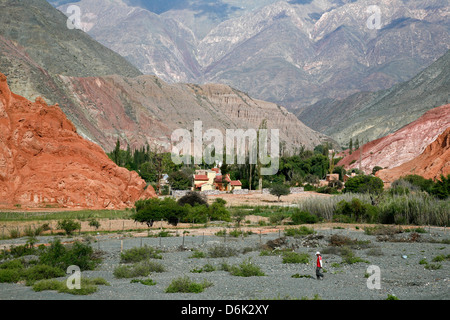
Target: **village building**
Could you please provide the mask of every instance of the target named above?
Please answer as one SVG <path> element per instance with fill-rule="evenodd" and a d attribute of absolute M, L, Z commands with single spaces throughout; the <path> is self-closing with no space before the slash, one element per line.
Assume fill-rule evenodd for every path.
<path fill-rule="evenodd" d="M 194 176 L 194 183 L 193 190 L 198 191 L 208 191 L 212 190 L 225 191 L 230 192 L 228 191 L 238 190 L 242 189 L 242 185 L 241 181 L 237 180 L 231 180 L 229 173 L 224 176 L 221 173 L 219 168 L 214 168 L 210 170 L 196 170 Z"/>

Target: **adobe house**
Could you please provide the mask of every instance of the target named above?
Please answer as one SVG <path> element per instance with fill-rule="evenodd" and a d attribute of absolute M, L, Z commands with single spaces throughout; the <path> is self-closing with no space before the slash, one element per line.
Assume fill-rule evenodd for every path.
<path fill-rule="evenodd" d="M 225 175 L 224 180 L 219 168 L 214 168 L 210 170 L 196 170 L 194 177 L 194 190 L 201 191 L 215 190 L 226 191 L 238 190 L 242 189 L 242 184 L 240 180 L 232 181 L 229 174 Z"/>
<path fill-rule="evenodd" d="M 214 181 L 215 175 L 216 177 L 216 172 L 211 170 L 196 170 L 195 174 L 194 175 L 194 190 L 200 191 L 215 190 Z"/>

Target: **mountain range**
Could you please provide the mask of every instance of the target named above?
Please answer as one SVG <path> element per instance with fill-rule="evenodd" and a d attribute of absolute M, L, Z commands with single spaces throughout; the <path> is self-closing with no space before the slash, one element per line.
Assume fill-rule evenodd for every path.
<path fill-rule="evenodd" d="M 304 146 L 310 149 L 325 141 L 333 142 L 326 136 L 308 128 L 296 116 L 277 104 L 256 99 L 243 92 L 222 84 L 207 84 L 203 85 L 176 83 L 167 83 L 156 76 L 144 75 L 123 57 L 100 44 L 83 31 L 67 28 L 67 17 L 44 0 L 19 1 L 9 0 L 0 0 L 0 71 L 6 75 L 12 91 L 31 100 L 41 97 L 49 104 L 58 104 L 69 119 L 76 127 L 79 134 L 98 144 L 109 153 L 114 147 L 117 139 L 133 148 L 139 148 L 147 144 L 169 148 L 171 133 L 177 128 L 191 129 L 195 121 L 202 120 L 205 130 L 212 127 L 220 130 L 258 128 L 266 119 L 268 129 L 280 129 L 280 139 L 288 151 Z"/>
<path fill-rule="evenodd" d="M 354 141 L 359 140 L 361 144 L 381 138 L 398 130 L 421 117 L 426 112 L 440 106 L 450 103 L 450 49 L 446 54 L 410 80 L 396 85 L 391 88 L 374 92 L 359 92 L 343 100 L 333 99 L 324 100 L 304 109 L 297 114 L 308 126 L 333 138 L 343 146 L 348 145 L 350 138 Z"/>
<path fill-rule="evenodd" d="M 131 0 L 86 0 L 74 1 L 48 0 L 68 16 L 67 8 L 74 4 L 80 7 L 82 28 L 96 40 L 123 56 L 143 73 L 156 75 L 166 82 L 215 83 L 227 84 L 256 98 L 282 105 L 291 111 L 298 111 L 326 99 L 343 99 L 358 92 L 383 90 L 410 79 L 439 58 L 450 49 L 448 1 L 434 0 L 290 0 L 286 1 L 270 0 L 198 0 L 145 1 Z"/>

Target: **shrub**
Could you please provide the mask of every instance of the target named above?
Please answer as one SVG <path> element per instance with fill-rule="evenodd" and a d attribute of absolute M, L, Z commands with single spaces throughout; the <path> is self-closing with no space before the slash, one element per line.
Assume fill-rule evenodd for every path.
<path fill-rule="evenodd" d="M 124 263 L 133 263 L 138 262 L 143 260 L 147 260 L 151 258 L 156 259 L 162 259 L 162 255 L 159 253 L 162 251 L 152 248 L 153 247 L 143 246 L 145 247 L 137 248 L 132 248 L 121 253 L 121 262 Z"/>
<path fill-rule="evenodd" d="M 384 183 L 380 178 L 368 175 L 359 175 L 348 179 L 345 185 L 344 192 L 346 193 L 350 192 L 355 193 L 360 193 L 379 194 L 383 192 L 384 188 Z"/>
<path fill-rule="evenodd" d="M 377 221 L 378 217 L 378 209 L 370 204 L 364 203 L 358 198 L 353 198 L 350 202 L 343 200 L 338 203 L 336 207 L 336 214 L 340 216 L 346 216 L 350 217 L 350 221 L 357 221 L 362 222 L 363 220 L 372 223 Z"/>
<path fill-rule="evenodd" d="M 282 263 L 297 263 L 308 264 L 310 260 L 310 258 L 308 254 L 304 253 L 300 254 L 295 252 L 284 252 L 283 254 Z"/>
<path fill-rule="evenodd" d="M 129 282 L 132 283 L 140 283 L 144 285 L 152 286 L 157 284 L 154 280 L 150 279 L 140 280 L 142 279 L 133 279 Z"/>
<path fill-rule="evenodd" d="M 208 263 L 209 264 L 205 264 L 202 268 L 195 268 L 190 271 L 193 273 L 197 273 L 208 272 L 212 272 L 216 270 L 216 267 Z"/>
<path fill-rule="evenodd" d="M 238 252 L 236 249 L 222 245 L 218 245 L 216 246 L 210 247 L 208 250 L 208 257 L 213 258 L 219 258 L 235 256 L 239 253 Z"/>
<path fill-rule="evenodd" d="M 197 283 L 193 281 L 189 278 L 189 277 L 185 276 L 173 280 L 169 286 L 167 288 L 165 292 L 168 293 L 199 293 L 203 292 L 205 288 L 212 286 L 212 283 L 206 280 L 205 280 L 201 283 Z"/>
<path fill-rule="evenodd" d="M 198 192 L 192 191 L 190 192 L 189 192 L 178 200 L 178 204 L 181 206 L 188 204 L 192 207 L 196 205 L 203 205 L 208 206 L 207 196 L 203 194 Z"/>
<path fill-rule="evenodd" d="M 143 261 L 130 265 L 122 265 L 115 268 L 113 273 L 116 278 L 127 278 L 144 277 L 148 276 L 152 272 L 164 272 L 165 270 L 164 266 L 159 263 L 151 261 Z"/>
<path fill-rule="evenodd" d="M 19 281 L 20 281 L 22 274 L 22 270 L 20 269 L 1 269 L 0 272 L 0 283 L 16 283 Z"/>
<path fill-rule="evenodd" d="M 32 287 L 33 291 L 39 292 L 43 291 L 50 290 L 56 291 L 60 293 L 66 293 L 76 295 L 86 295 L 90 294 L 95 293 L 98 289 L 97 285 L 110 285 L 107 281 L 101 278 L 90 279 L 81 277 L 81 289 L 69 289 L 66 284 L 66 281 L 59 281 L 55 279 L 48 279 L 39 281 L 34 283 Z"/>
<path fill-rule="evenodd" d="M 314 230 L 305 226 L 302 226 L 298 228 L 289 228 L 284 231 L 286 236 L 290 236 L 294 237 L 303 236 L 311 234 L 314 234 Z"/>
<path fill-rule="evenodd" d="M 310 275 L 301 275 L 297 273 L 297 274 L 292 275 L 291 278 L 303 278 L 312 279 L 314 278 Z"/>
<path fill-rule="evenodd" d="M 46 280 L 42 280 L 37 282 L 33 284 L 32 288 L 35 292 L 48 291 L 60 291 L 65 290 L 62 288 L 66 285 L 64 283 L 55 279 L 48 279 Z"/>
<path fill-rule="evenodd" d="M 300 209 L 295 209 L 291 216 L 291 221 L 292 219 L 293 224 L 297 225 L 302 224 L 313 224 L 318 222 L 320 220 L 317 216 L 305 211 L 301 211 Z"/>
<path fill-rule="evenodd" d="M 226 203 L 226 201 L 221 198 L 217 198 L 209 207 L 209 216 L 211 220 L 216 221 L 225 221 L 230 222 L 231 220 L 231 216 L 229 210 L 225 207 Z"/>
<path fill-rule="evenodd" d="M 26 285 L 31 285 L 35 282 L 39 280 L 56 278 L 65 276 L 65 272 L 59 268 L 40 264 L 41 265 L 36 265 L 31 267 L 27 269 L 23 272 L 23 277 L 26 281 Z"/>
<path fill-rule="evenodd" d="M 229 273 L 235 276 L 247 277 L 258 276 L 265 276 L 264 272 L 261 271 L 260 267 L 253 264 L 252 264 L 250 259 L 248 259 L 239 265 L 230 266 Z"/>
<path fill-rule="evenodd" d="M 198 250 L 194 250 L 191 256 L 189 257 L 192 258 L 205 258 L 206 256 L 207 255 L 203 252 Z"/>
<path fill-rule="evenodd" d="M 78 266 L 81 271 L 88 270 L 93 270 L 100 261 L 94 257 L 94 253 L 92 247 L 88 244 L 84 244 L 80 242 L 75 242 L 73 245 L 66 247 L 62 245 L 59 239 L 55 239 L 51 244 L 40 256 L 40 262 L 47 265 L 61 268 L 62 270 L 66 270 L 69 266 L 74 265 Z"/>
<path fill-rule="evenodd" d="M 65 219 L 63 220 L 58 222 L 58 229 L 62 229 L 65 231 L 67 235 L 72 235 L 74 231 L 79 229 L 81 228 L 81 224 L 80 223 L 73 220 Z"/>
<path fill-rule="evenodd" d="M 365 263 L 369 263 L 368 261 L 354 255 L 353 251 L 346 247 L 345 247 L 341 249 L 342 262 L 348 264 L 360 263 L 361 262 Z"/>
<path fill-rule="evenodd" d="M 276 212 L 276 213 L 270 216 L 269 219 L 270 223 L 275 225 L 280 224 L 282 224 L 282 221 L 286 219 L 288 217 L 286 213 L 282 212 Z"/>
<path fill-rule="evenodd" d="M 169 221 L 179 221 L 185 219 L 188 213 L 187 207 L 182 206 L 177 203 L 174 199 L 170 198 L 158 199 L 160 198 L 151 198 L 153 199 L 140 200 L 135 203 L 136 212 L 130 217 L 137 222 L 144 223 L 151 227 L 155 221 L 159 221 L 164 220 Z"/>

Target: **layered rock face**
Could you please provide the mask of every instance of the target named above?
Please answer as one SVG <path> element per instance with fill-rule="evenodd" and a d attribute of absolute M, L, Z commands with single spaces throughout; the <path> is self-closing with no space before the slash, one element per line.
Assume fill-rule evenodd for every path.
<path fill-rule="evenodd" d="M 367 173 L 371 173 L 373 168 L 377 166 L 387 169 L 395 168 L 421 155 L 444 131 L 450 127 L 450 104 L 435 108 L 425 113 L 422 117 L 390 135 L 370 142 L 364 145 L 360 149 L 355 151 L 350 155 L 345 156 L 339 163 L 347 168 L 360 168 Z"/>
<path fill-rule="evenodd" d="M 391 183 L 404 175 L 414 174 L 422 176 L 427 179 L 439 179 L 441 175 L 447 176 L 450 172 L 450 126 L 431 144 L 427 147 L 423 153 L 414 159 L 394 168 L 377 172 L 377 176 L 381 178 L 386 183 Z"/>
<path fill-rule="evenodd" d="M 141 179 L 136 172 L 131 172 L 114 164 L 99 146 L 82 138 L 77 132 L 76 128 L 66 117 L 58 105 L 48 106 L 42 98 L 37 98 L 34 103 L 12 93 L 8 86 L 6 76 L 0 73 L 0 207 L 12 207 L 18 205 L 25 207 L 41 207 L 52 206 L 71 208 L 114 209 L 132 207 L 137 199 L 156 196 L 154 190 Z"/>
<path fill-rule="evenodd" d="M 227 129 L 258 129 L 263 121 L 267 120 L 267 129 L 280 129 L 280 142 L 284 142 L 286 151 L 292 151 L 304 145 L 309 150 L 326 141 L 333 142 L 328 137 L 305 126 L 296 116 L 277 104 L 254 99 L 245 93 L 222 84 L 197 85 L 193 84 L 169 84 L 154 76 L 145 75 L 133 78 L 114 76 L 80 78 L 59 76 L 62 86 L 73 103 L 71 110 L 66 105 L 64 109 L 65 114 L 76 113 L 79 124 L 77 128 L 84 132 L 106 150 L 112 150 L 119 136 L 123 145 L 129 144 L 131 148 L 139 148 L 146 144 L 162 146 L 166 151 L 170 151 L 172 131 L 179 129 L 192 130 L 196 121 L 202 121 L 204 131 L 212 128 L 221 130 L 224 135 Z M 98 130 L 84 129 L 90 126 Z"/>

